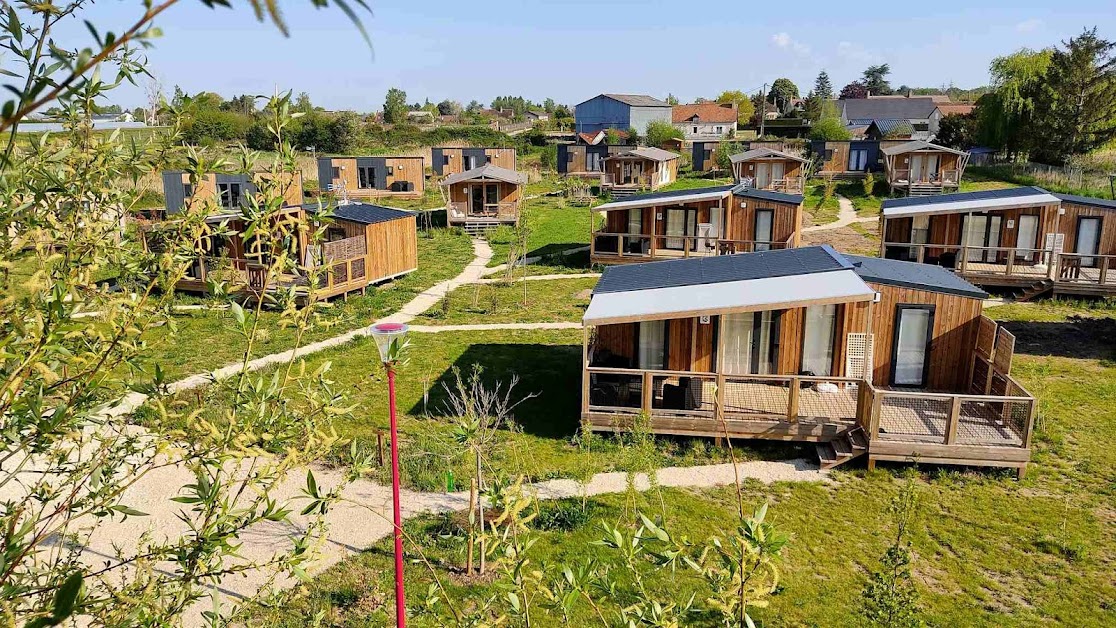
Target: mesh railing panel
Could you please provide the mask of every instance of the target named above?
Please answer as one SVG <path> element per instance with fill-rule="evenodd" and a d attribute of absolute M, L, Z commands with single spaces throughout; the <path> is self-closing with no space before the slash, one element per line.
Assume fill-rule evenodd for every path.
<path fill-rule="evenodd" d="M 813 384 L 799 389 L 799 417 L 834 419 L 838 420 L 855 421 L 857 408 L 857 392 L 855 388 L 837 385 L 836 390 L 824 385 Z"/>
<path fill-rule="evenodd" d="M 899 440 L 916 440 L 922 442 L 945 442 L 947 423 L 951 408 L 951 399 L 945 398 L 891 396 L 885 394 L 881 402 L 879 422 L 879 433 L 881 438 Z"/>
<path fill-rule="evenodd" d="M 653 387 L 652 408 L 656 416 L 670 415 L 672 411 L 683 411 L 687 413 L 700 412 L 713 416 L 715 405 L 715 378 L 709 378 L 666 376 L 654 376 L 653 381 Z"/>
<path fill-rule="evenodd" d="M 987 402 L 965 401 L 961 405 L 955 443 L 960 444 L 996 446 L 1022 446 L 1024 429 L 1030 415 L 1030 401 Z"/>
<path fill-rule="evenodd" d="M 589 402 L 590 406 L 596 406 L 639 410 L 642 406 L 642 374 L 636 374 L 590 373 L 590 395 Z"/>
<path fill-rule="evenodd" d="M 750 416 L 773 415 L 785 417 L 788 405 L 789 387 L 786 382 L 763 382 L 740 380 L 726 380 L 724 395 L 724 416 Z"/>

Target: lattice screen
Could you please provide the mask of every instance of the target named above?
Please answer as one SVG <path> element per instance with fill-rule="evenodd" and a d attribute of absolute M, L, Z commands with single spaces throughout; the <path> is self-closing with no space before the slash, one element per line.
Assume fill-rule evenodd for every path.
<path fill-rule="evenodd" d="M 864 333 L 848 333 L 846 343 L 846 377 L 864 379 L 871 383 L 873 369 L 872 360 L 873 350 L 872 352 L 873 340 L 872 335 Z"/>

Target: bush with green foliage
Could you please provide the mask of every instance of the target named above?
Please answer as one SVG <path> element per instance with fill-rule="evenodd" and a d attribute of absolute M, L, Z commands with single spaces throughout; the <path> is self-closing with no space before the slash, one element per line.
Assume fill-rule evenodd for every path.
<path fill-rule="evenodd" d="M 850 140 L 852 136 L 848 129 L 842 124 L 840 119 L 835 117 L 824 117 L 815 122 L 809 133 L 810 140 L 839 141 Z"/>
<path fill-rule="evenodd" d="M 657 120 L 649 123 L 646 130 L 646 144 L 649 146 L 661 147 L 671 140 L 680 140 L 684 138 L 684 134 L 682 130 L 669 123 L 663 121 Z"/>

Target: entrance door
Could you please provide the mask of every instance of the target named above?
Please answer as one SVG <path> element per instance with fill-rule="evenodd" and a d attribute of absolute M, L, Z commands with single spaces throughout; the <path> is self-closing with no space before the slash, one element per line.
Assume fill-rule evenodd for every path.
<path fill-rule="evenodd" d="M 766 251 L 771 249 L 771 242 L 773 239 L 773 218 L 774 210 L 770 209 L 757 209 L 755 215 L 754 242 L 755 240 L 754 251 Z"/>
<path fill-rule="evenodd" d="M 1037 249 L 1038 227 L 1039 216 L 1035 215 L 1020 215 L 1018 222 L 1017 240 L 1016 246 L 1021 249 L 1032 249 L 1016 252 L 1016 259 L 1029 262 L 1034 261 L 1036 253 L 1032 250 Z"/>
<path fill-rule="evenodd" d="M 697 231 L 697 212 L 695 208 L 668 208 L 665 215 L 666 219 L 665 232 L 667 236 L 664 248 L 676 250 L 683 250 L 685 245 L 685 236 L 694 236 Z M 691 243 L 691 251 L 695 248 Z"/>
<path fill-rule="evenodd" d="M 764 311 L 722 315 L 720 318 L 721 326 L 719 333 L 724 357 L 723 368 L 726 374 L 742 375 L 753 374 L 771 374 L 776 372 L 781 311 Z"/>
<path fill-rule="evenodd" d="M 622 184 L 630 184 L 632 181 L 632 174 L 633 170 L 632 166 L 632 162 L 626 161 L 622 163 Z"/>
<path fill-rule="evenodd" d="M 667 325 L 667 321 L 660 320 L 656 321 L 643 321 L 639 323 L 638 334 L 638 368 L 650 370 L 662 370 L 666 367 Z"/>
<path fill-rule="evenodd" d="M 817 376 L 827 376 L 832 374 L 832 367 L 834 348 L 834 341 L 836 337 L 837 305 L 809 306 L 805 310 L 805 321 L 803 339 L 802 370 Z"/>
<path fill-rule="evenodd" d="M 474 214 L 484 214 L 485 192 L 485 185 L 474 185 L 469 188 L 471 196 L 470 201 L 470 212 Z"/>
<path fill-rule="evenodd" d="M 929 350 L 933 326 L 934 310 L 933 306 L 909 305 L 898 305 L 896 313 L 896 323 L 893 341 L 892 384 L 898 386 L 922 386 L 926 384 Z"/>
<path fill-rule="evenodd" d="M 770 185 L 774 185 L 779 181 L 783 179 L 785 174 L 785 164 L 782 162 L 772 162 L 770 169 Z"/>
<path fill-rule="evenodd" d="M 964 215 L 962 228 L 963 234 L 962 244 L 969 247 L 985 247 L 967 251 L 967 259 L 971 261 L 995 263 L 999 252 L 986 250 L 987 247 L 993 248 L 1000 247 L 1000 241 L 1002 218 L 997 215 L 992 216 L 975 214 Z"/>
<path fill-rule="evenodd" d="M 760 162 L 756 164 L 756 171 L 754 184 L 757 189 L 767 189 L 769 186 L 772 179 L 771 166 L 772 168 L 771 162 Z"/>
<path fill-rule="evenodd" d="M 1086 255 L 1095 255 L 1099 253 L 1099 245 L 1102 222 L 1101 217 L 1080 217 L 1078 220 L 1077 231 L 1075 239 L 1075 253 Z M 1083 257 L 1080 258 L 1082 267 L 1094 267 L 1098 260 L 1094 257 Z"/>

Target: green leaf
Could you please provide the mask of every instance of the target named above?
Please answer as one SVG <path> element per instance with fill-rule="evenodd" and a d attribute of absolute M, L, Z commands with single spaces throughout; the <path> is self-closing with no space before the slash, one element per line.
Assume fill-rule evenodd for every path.
<path fill-rule="evenodd" d="M 52 606 L 51 615 L 47 617 L 40 617 L 27 624 L 27 628 L 43 628 L 59 625 L 73 614 L 77 599 L 83 587 L 83 575 L 79 572 L 75 572 L 68 577 L 56 591 Z"/>

